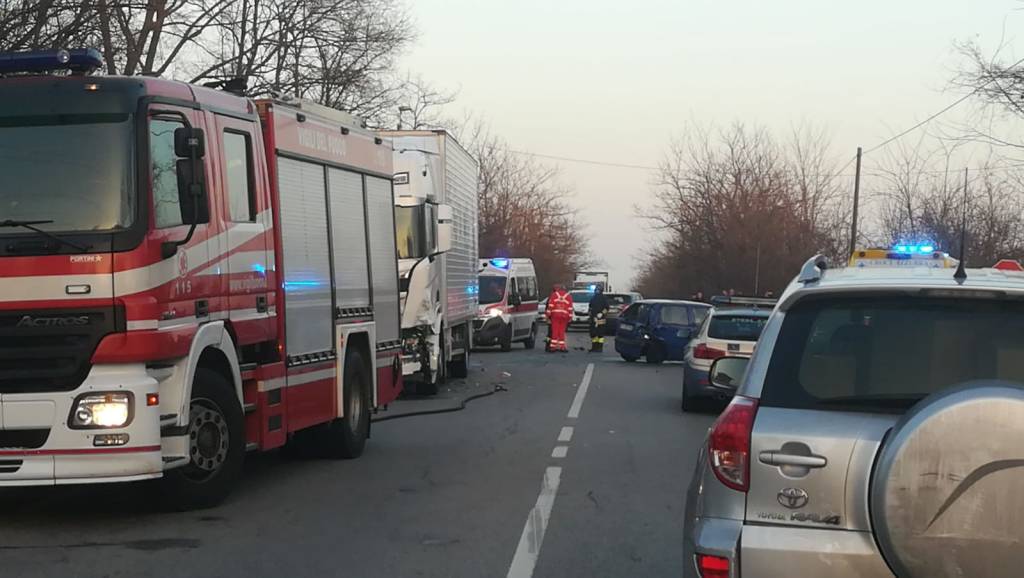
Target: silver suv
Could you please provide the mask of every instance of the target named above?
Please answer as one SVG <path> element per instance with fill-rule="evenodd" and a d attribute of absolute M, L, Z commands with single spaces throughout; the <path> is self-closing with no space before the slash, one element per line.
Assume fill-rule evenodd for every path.
<path fill-rule="evenodd" d="M 953 270 L 928 263 L 891 263 L 898 266 L 828 269 L 824 258 L 813 258 L 783 295 L 766 326 L 751 360 L 727 357 L 716 361 L 709 377 L 721 386 L 740 384 L 735 397 L 710 430 L 688 492 L 684 534 L 685 578 L 899 577 L 904 578 L 1004 578 L 1024 576 L 1024 388 L 1024 274 L 988 269 L 968 269 L 966 279 L 954 279 Z"/>

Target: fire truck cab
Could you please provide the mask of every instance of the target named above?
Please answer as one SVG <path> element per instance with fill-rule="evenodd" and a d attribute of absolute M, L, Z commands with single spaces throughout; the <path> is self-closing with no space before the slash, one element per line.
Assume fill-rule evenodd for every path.
<path fill-rule="evenodd" d="M 86 75 L 101 60 L 94 50 L 10 54 L 0 59 L 0 322 L 0 486 L 115 482 L 162 478 L 160 498 L 171 508 L 207 507 L 222 501 L 237 480 L 246 451 L 273 449 L 289 443 L 334 457 L 358 457 L 369 434 L 370 412 L 391 402 L 401 389 L 398 292 L 390 143 L 361 128 L 361 123 L 345 113 L 303 101 L 253 100 L 214 90 L 163 79 Z M 72 71 L 66 75 L 41 74 L 58 68 Z"/>

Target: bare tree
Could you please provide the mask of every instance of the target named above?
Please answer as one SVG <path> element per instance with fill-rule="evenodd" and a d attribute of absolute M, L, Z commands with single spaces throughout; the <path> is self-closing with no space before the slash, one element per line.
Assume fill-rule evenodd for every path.
<path fill-rule="evenodd" d="M 1000 258 L 1020 258 L 1024 253 L 1024 193 L 1021 185 L 1024 174 L 991 161 L 970 171 L 967 194 L 964 189 L 964 172 L 953 162 L 955 149 L 939 140 L 940 147 L 926 151 L 920 141 L 916 146 L 895 148 L 880 168 L 881 224 L 884 244 L 926 240 L 935 243 L 938 248 L 954 255 L 959 255 L 962 231 L 966 220 L 967 259 L 970 266 L 990 266 Z"/>
<path fill-rule="evenodd" d="M 394 74 L 397 56 L 414 37 L 414 27 L 398 0 L 0 0 L 0 51 L 73 46 L 93 46 L 102 48 L 107 74 L 171 75 L 194 83 L 224 81 L 242 76 L 250 80 L 250 95 L 283 92 L 310 99 L 369 118 L 383 118 L 391 112 L 406 87 Z"/>
<path fill-rule="evenodd" d="M 542 289 L 552 283 L 569 281 L 575 272 L 586 267 L 589 263 L 586 231 L 578 219 L 576 210 L 565 200 L 572 193 L 558 182 L 558 170 L 509 151 L 505 142 L 491 134 L 486 124 L 476 123 L 459 132 L 480 164 L 479 201 L 479 240 L 481 256 L 531 257 L 534 261 Z"/>
<path fill-rule="evenodd" d="M 684 137 L 671 143 L 655 182 L 656 204 L 639 210 L 659 237 L 644 258 L 635 284 L 646 294 L 676 297 L 733 289 L 748 293 L 782 289 L 802 260 L 817 251 L 838 251 L 841 222 L 835 165 L 829 161 L 827 137 L 818 130 L 794 130 L 791 142 L 780 146 L 765 129 L 750 129 L 738 124 L 720 132 L 691 126 Z"/>

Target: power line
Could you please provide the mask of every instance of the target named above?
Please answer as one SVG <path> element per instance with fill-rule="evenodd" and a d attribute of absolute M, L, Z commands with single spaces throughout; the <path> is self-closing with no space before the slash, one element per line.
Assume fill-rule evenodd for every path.
<path fill-rule="evenodd" d="M 877 145 L 863 152 L 864 156 L 884 147 L 914 131 L 942 115 L 972 97 L 990 84 L 996 81 L 994 77 L 973 90 L 922 121 Z M 1024 57 L 1007 68 L 1007 70 L 1011 70 L 1024 63 Z"/>
<path fill-rule="evenodd" d="M 612 167 L 654 171 L 660 170 L 660 168 L 651 166 L 603 161 L 559 156 L 509 149 L 505 149 L 510 153 L 527 156 L 561 161 Z"/>

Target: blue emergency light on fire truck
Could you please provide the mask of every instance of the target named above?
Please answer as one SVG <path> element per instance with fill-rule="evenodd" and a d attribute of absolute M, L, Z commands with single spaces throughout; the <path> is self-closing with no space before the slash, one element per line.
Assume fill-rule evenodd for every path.
<path fill-rule="evenodd" d="M 50 50 L 14 52 L 0 54 L 0 75 L 23 73 L 37 73 L 61 70 L 67 70 L 80 73 L 89 73 L 101 67 L 103 63 L 102 55 L 96 49 L 87 48 L 66 50 L 62 49 Z"/>

